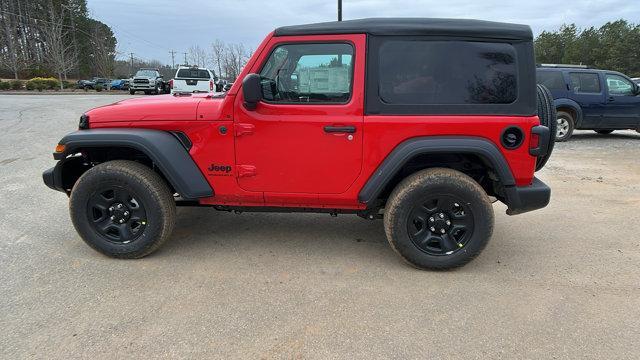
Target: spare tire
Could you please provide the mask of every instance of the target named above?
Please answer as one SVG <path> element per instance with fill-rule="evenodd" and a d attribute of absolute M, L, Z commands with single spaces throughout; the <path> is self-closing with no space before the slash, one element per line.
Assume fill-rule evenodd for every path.
<path fill-rule="evenodd" d="M 537 114 L 540 121 L 540 125 L 546 126 L 549 130 L 550 136 L 548 147 L 546 154 L 537 158 L 536 165 L 536 171 L 542 169 L 550 157 L 554 147 L 556 130 L 557 130 L 557 126 L 556 111 L 551 92 L 543 85 L 537 84 Z"/>

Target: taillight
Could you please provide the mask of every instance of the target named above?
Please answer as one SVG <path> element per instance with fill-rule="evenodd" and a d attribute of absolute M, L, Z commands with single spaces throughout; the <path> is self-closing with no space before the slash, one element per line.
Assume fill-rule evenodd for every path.
<path fill-rule="evenodd" d="M 169 85 L 170 89 L 173 89 L 173 79 L 170 79 L 169 81 Z"/>
<path fill-rule="evenodd" d="M 213 91 L 214 87 L 213 79 L 212 81 L 211 79 L 209 83 L 210 85 L 210 91 Z"/>
<path fill-rule="evenodd" d="M 530 149 L 533 149 L 538 148 L 540 138 L 538 134 L 531 134 L 530 143 Z"/>

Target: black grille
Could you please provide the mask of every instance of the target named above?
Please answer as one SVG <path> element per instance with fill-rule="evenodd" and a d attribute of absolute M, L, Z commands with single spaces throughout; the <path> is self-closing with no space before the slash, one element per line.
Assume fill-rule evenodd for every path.
<path fill-rule="evenodd" d="M 149 82 L 149 80 L 147 79 L 134 79 L 134 83 L 143 83 L 148 84 Z"/>

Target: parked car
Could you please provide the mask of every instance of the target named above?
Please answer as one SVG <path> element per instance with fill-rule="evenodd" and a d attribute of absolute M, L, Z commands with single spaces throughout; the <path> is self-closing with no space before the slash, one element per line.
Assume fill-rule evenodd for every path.
<path fill-rule="evenodd" d="M 224 87 L 227 83 L 227 80 L 219 79 L 216 83 L 216 92 L 220 92 L 224 91 Z"/>
<path fill-rule="evenodd" d="M 206 68 L 202 68 L 195 66 L 179 66 L 173 79 L 169 82 L 171 91 L 171 93 L 196 93 L 200 92 L 204 93 L 211 92 L 215 92 L 216 88 L 215 85 L 216 77 L 214 72 Z"/>
<path fill-rule="evenodd" d="M 128 81 L 124 79 L 116 79 L 112 80 L 110 85 L 111 89 L 116 90 L 128 90 Z"/>
<path fill-rule="evenodd" d="M 562 66 L 542 66 L 537 68 L 537 82 L 547 87 L 552 93 L 557 113 L 557 122 L 556 141 L 566 141 L 571 137 L 575 129 L 582 129 L 593 130 L 600 134 L 609 134 L 616 130 L 629 129 L 640 130 L 640 87 L 625 75 L 614 71 Z"/>
<path fill-rule="evenodd" d="M 553 147 L 553 103 L 546 87 L 534 84 L 533 34 L 529 26 L 469 20 L 397 19 L 354 20 L 278 28 L 267 36 L 239 75 L 241 86 L 232 87 L 226 95 L 192 94 L 154 99 L 131 99 L 89 110 L 80 118 L 79 129 L 60 140 L 53 157 L 59 162 L 43 174 L 44 183 L 69 195 L 70 217 L 81 238 L 95 250 L 116 258 L 141 258 L 158 249 L 170 236 L 176 220 L 176 205 L 209 207 L 222 211 L 270 211 L 356 214 L 369 220 L 382 219 L 389 244 L 406 262 L 420 269 L 443 269 L 461 266 L 477 257 L 490 239 L 495 225 L 491 197 L 506 203 L 510 216 L 545 207 L 550 199 L 550 188 L 535 177 L 534 172 L 545 164 Z"/>
<path fill-rule="evenodd" d="M 640 78 L 632 78 L 632 79 L 636 84 L 640 85 Z"/>
<path fill-rule="evenodd" d="M 137 71 L 135 75 L 130 82 L 129 87 L 129 91 L 132 96 L 137 91 L 144 91 L 145 94 L 160 94 L 165 93 L 169 86 L 165 82 L 163 78 L 158 69 L 144 69 L 144 68 Z"/>
<path fill-rule="evenodd" d="M 223 87 L 223 91 L 226 92 L 230 90 L 233 85 L 233 82 L 227 82 Z"/>
<path fill-rule="evenodd" d="M 96 84 L 92 81 L 88 80 L 78 80 L 76 84 L 76 88 L 81 89 L 93 89 L 95 85 Z"/>
<path fill-rule="evenodd" d="M 107 89 L 111 82 L 111 80 L 106 78 L 102 78 L 94 77 L 92 80 L 94 87 L 98 85 L 100 85 L 104 88 L 102 89 Z"/>

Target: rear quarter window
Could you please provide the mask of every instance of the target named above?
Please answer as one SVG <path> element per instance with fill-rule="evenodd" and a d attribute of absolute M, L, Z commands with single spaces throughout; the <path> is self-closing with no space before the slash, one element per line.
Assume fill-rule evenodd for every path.
<path fill-rule="evenodd" d="M 537 71 L 536 77 L 537 83 L 543 85 L 551 90 L 566 90 L 566 87 L 562 73 L 558 71 Z"/>
<path fill-rule="evenodd" d="M 518 98 L 517 73 L 517 53 L 511 44 L 505 43 L 462 41 L 410 40 L 387 40 L 379 47 L 378 86 L 380 99 L 387 104 L 450 105 L 465 104 L 511 104 Z"/>

